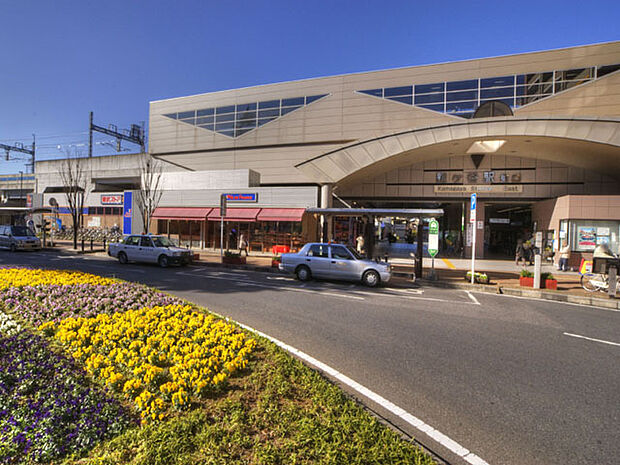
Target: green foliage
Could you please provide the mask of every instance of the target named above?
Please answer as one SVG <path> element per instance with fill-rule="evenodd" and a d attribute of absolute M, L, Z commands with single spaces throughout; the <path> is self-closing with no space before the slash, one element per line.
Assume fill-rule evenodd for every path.
<path fill-rule="evenodd" d="M 528 278 L 533 277 L 533 273 L 530 271 L 526 269 L 522 269 L 519 276 Z"/>
<path fill-rule="evenodd" d="M 553 280 L 555 279 L 552 273 L 546 272 L 542 273 L 541 274 L 541 281 L 549 280 Z"/>
<path fill-rule="evenodd" d="M 227 250 L 223 252 L 225 257 L 237 258 L 241 256 L 241 253 L 237 252 L 234 252 Z"/>
<path fill-rule="evenodd" d="M 354 464 L 409 464 L 430 465 L 435 462 L 417 447 L 383 425 L 344 394 L 341 390 L 314 371 L 265 340 L 260 340 L 255 358 L 244 373 L 230 379 L 229 389 L 218 397 L 210 399 L 193 411 L 181 414 L 163 423 L 134 428 L 96 448 L 88 458 L 65 464 L 101 465 L 124 464 L 142 465 L 179 464 L 329 464 L 333 463 Z"/>

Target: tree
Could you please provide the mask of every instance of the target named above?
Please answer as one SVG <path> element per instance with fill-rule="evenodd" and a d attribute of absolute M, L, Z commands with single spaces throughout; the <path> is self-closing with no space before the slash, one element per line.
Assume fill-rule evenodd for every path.
<path fill-rule="evenodd" d="M 148 233 L 150 222 L 154 212 L 158 206 L 162 196 L 162 192 L 161 185 L 163 169 L 162 163 L 148 154 L 144 154 L 140 161 L 140 170 L 141 186 L 138 195 L 138 208 L 140 213 L 144 231 Z"/>
<path fill-rule="evenodd" d="M 83 227 L 83 214 L 85 198 L 87 194 L 88 181 L 87 172 L 83 159 L 77 154 L 71 155 L 71 153 L 67 153 L 67 158 L 62 161 L 58 173 L 62 183 L 73 225 L 73 248 L 77 249 L 78 234 L 79 229 Z"/>

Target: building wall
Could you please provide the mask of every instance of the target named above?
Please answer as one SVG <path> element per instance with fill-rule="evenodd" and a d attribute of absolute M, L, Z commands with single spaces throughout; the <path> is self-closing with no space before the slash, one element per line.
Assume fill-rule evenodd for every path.
<path fill-rule="evenodd" d="M 263 183 L 298 183 L 311 181 L 293 167 L 297 163 L 356 141 L 363 140 L 409 128 L 425 127 L 462 119 L 428 110 L 355 92 L 366 89 L 540 72 L 620 63 L 620 42 L 509 56 L 328 77 L 243 88 L 150 102 L 149 150 L 154 154 L 196 169 L 238 169 L 249 168 L 260 172 Z M 234 139 L 168 118 L 165 114 L 196 109 L 318 94 L 330 95 Z M 598 82 L 584 84 L 552 97 L 537 101 L 517 111 L 517 115 L 557 114 L 601 116 L 620 115 L 619 74 L 602 77 Z"/>

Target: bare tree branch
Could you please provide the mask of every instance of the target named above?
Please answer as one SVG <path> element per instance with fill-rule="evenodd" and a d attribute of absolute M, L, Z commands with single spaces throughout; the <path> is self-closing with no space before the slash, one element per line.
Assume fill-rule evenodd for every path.
<path fill-rule="evenodd" d="M 79 157 L 79 153 L 72 154 L 67 151 L 67 158 L 63 160 L 58 172 L 67 201 L 69 212 L 72 218 L 73 226 L 73 245 L 75 250 L 77 247 L 77 241 L 79 229 L 83 227 L 83 213 L 85 198 L 87 194 L 88 182 L 88 176 L 83 160 Z"/>
<path fill-rule="evenodd" d="M 148 154 L 144 154 L 140 161 L 140 166 L 141 188 L 138 195 L 139 199 L 138 206 L 143 224 L 144 232 L 148 232 L 151 219 L 154 212 L 158 206 L 162 196 L 162 191 L 161 187 L 163 168 L 161 162 Z"/>

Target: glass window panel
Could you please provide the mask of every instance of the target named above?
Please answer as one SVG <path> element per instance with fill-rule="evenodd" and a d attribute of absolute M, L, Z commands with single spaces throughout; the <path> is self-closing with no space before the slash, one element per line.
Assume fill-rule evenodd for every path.
<path fill-rule="evenodd" d="M 228 122 L 226 123 L 219 123 L 215 125 L 216 131 L 220 132 L 220 130 L 223 130 L 234 129 L 234 122 Z"/>
<path fill-rule="evenodd" d="M 198 117 L 205 116 L 210 116 L 214 114 L 214 108 L 207 108 L 209 109 L 205 109 L 197 110 L 197 115 Z"/>
<path fill-rule="evenodd" d="M 235 131 L 235 137 L 238 137 L 252 130 L 254 128 L 242 128 L 244 129 L 237 128 Z"/>
<path fill-rule="evenodd" d="M 504 77 L 485 78 L 480 80 L 480 88 L 499 87 L 512 86 L 514 83 L 514 76 L 502 76 Z"/>
<path fill-rule="evenodd" d="M 234 113 L 235 111 L 235 107 L 234 105 L 232 106 L 225 106 L 216 108 L 216 115 L 218 115 L 230 113 Z"/>
<path fill-rule="evenodd" d="M 441 93 L 439 94 L 435 94 L 417 95 L 416 93 L 415 99 L 415 103 L 416 105 L 429 103 L 434 103 L 443 102 L 444 100 L 444 95 L 445 94 Z"/>
<path fill-rule="evenodd" d="M 469 119 L 473 117 L 474 113 L 475 112 L 467 112 L 463 113 L 459 113 L 453 114 L 456 116 Z"/>
<path fill-rule="evenodd" d="M 242 128 L 252 128 L 256 127 L 256 119 L 252 119 L 250 120 L 237 120 L 236 123 L 236 127 L 237 129 Z"/>
<path fill-rule="evenodd" d="M 196 116 L 195 115 L 195 111 L 185 111 L 187 112 L 182 112 L 178 113 L 178 119 L 184 119 L 192 117 Z"/>
<path fill-rule="evenodd" d="M 231 113 L 227 114 L 217 114 L 216 117 L 216 121 L 217 123 L 230 121 L 234 121 L 235 117 L 235 115 L 234 113 Z"/>
<path fill-rule="evenodd" d="M 306 97 L 306 105 L 311 103 L 317 100 L 327 96 L 329 94 L 319 94 L 321 95 L 307 96 Z"/>
<path fill-rule="evenodd" d="M 293 107 L 283 107 L 281 110 L 281 114 L 284 115 L 288 113 L 298 109 L 302 107 L 300 106 L 295 106 Z"/>
<path fill-rule="evenodd" d="M 230 137 L 234 137 L 234 130 L 218 130 L 217 132 L 220 134 Z"/>
<path fill-rule="evenodd" d="M 168 114 L 164 114 L 163 116 L 174 119 L 177 119 L 177 113 L 172 113 Z"/>
<path fill-rule="evenodd" d="M 582 68 L 580 69 L 573 69 L 561 71 L 556 71 L 556 81 L 561 80 L 584 80 L 582 79 L 588 80 L 592 78 L 593 76 L 592 72 L 592 68 Z"/>
<path fill-rule="evenodd" d="M 257 105 L 256 103 L 246 103 L 244 104 L 236 105 L 236 111 L 237 113 L 241 113 L 251 111 L 255 112 Z"/>
<path fill-rule="evenodd" d="M 256 117 L 256 111 L 254 110 L 247 110 L 249 111 L 241 112 L 237 112 L 236 119 L 239 120 L 255 119 Z"/>
<path fill-rule="evenodd" d="M 390 97 L 386 97 L 387 99 L 400 102 L 405 103 L 409 105 L 413 105 L 412 104 L 413 97 L 410 95 L 408 96 Z"/>
<path fill-rule="evenodd" d="M 545 73 L 540 73 L 528 74 L 526 77 L 526 83 L 534 84 L 537 83 L 551 82 L 553 78 L 553 72 L 543 72 Z"/>
<path fill-rule="evenodd" d="M 178 120 L 184 123 L 194 125 L 195 123 L 195 118 L 191 117 L 193 118 L 188 118 L 180 120 Z"/>
<path fill-rule="evenodd" d="M 444 92 L 444 84 L 446 83 L 435 83 L 433 84 L 429 84 L 415 85 L 415 93 L 416 95 L 421 94 L 423 94 L 435 92 Z"/>
<path fill-rule="evenodd" d="M 517 85 L 522 84 L 524 84 L 526 81 L 526 76 L 524 75 L 519 75 L 517 76 L 516 77 L 516 81 Z"/>
<path fill-rule="evenodd" d="M 452 103 L 446 103 L 446 112 L 448 113 L 468 111 L 474 110 L 477 106 L 477 100 L 475 101 L 471 101 Z"/>
<path fill-rule="evenodd" d="M 423 108 L 424 108 L 435 111 L 442 112 L 444 111 L 444 104 L 434 105 L 430 104 L 432 105 L 417 105 L 419 106 Z"/>
<path fill-rule="evenodd" d="M 461 90 L 478 89 L 478 82 L 477 78 L 472 80 L 453 81 L 447 83 L 447 91 L 457 90 Z"/>
<path fill-rule="evenodd" d="M 280 106 L 280 100 L 270 100 L 272 101 L 267 101 L 259 102 L 259 109 L 274 108 L 279 108 Z"/>
<path fill-rule="evenodd" d="M 413 86 L 400 86 L 402 87 L 397 87 L 385 88 L 384 91 L 384 97 L 400 96 L 405 95 L 412 95 L 413 90 Z"/>
<path fill-rule="evenodd" d="M 480 103 L 481 106 L 484 103 L 492 101 L 500 101 L 511 107 L 515 106 L 514 105 L 514 100 L 513 98 L 509 98 L 499 99 L 495 98 L 493 99 L 481 100 Z"/>
<path fill-rule="evenodd" d="M 214 124 L 203 124 L 201 125 L 197 125 L 201 128 L 213 131 L 214 129 Z"/>
<path fill-rule="evenodd" d="M 472 100 L 477 100 L 478 96 L 478 91 L 462 91 L 460 92 L 448 92 L 446 95 L 446 99 L 449 103 L 451 101 Z"/>
<path fill-rule="evenodd" d="M 620 68 L 620 64 L 616 64 L 612 65 L 598 66 L 597 75 L 599 78 L 606 75 L 619 70 Z"/>
<path fill-rule="evenodd" d="M 258 126 L 261 126 L 276 119 L 277 118 L 263 118 L 258 120 Z"/>
<path fill-rule="evenodd" d="M 214 121 L 214 116 L 209 116 L 207 117 L 197 117 L 196 120 L 196 124 L 199 125 L 207 124 L 215 122 Z"/>
<path fill-rule="evenodd" d="M 283 107 L 287 106 L 300 106 L 304 105 L 305 98 L 303 97 L 296 97 L 298 98 L 294 98 L 284 99 L 282 101 L 282 105 Z"/>
<path fill-rule="evenodd" d="M 279 108 L 274 109 L 258 110 L 258 116 L 259 118 L 270 117 L 275 117 L 280 116 L 280 112 Z"/>
<path fill-rule="evenodd" d="M 485 89 L 481 89 L 480 98 L 490 99 L 493 98 L 510 97 L 514 95 L 514 87 L 510 87 L 508 88 Z"/>
<path fill-rule="evenodd" d="M 384 96 L 383 95 L 383 89 L 371 89 L 369 90 L 364 90 L 358 91 L 358 92 L 373 96 L 380 97 Z"/>

